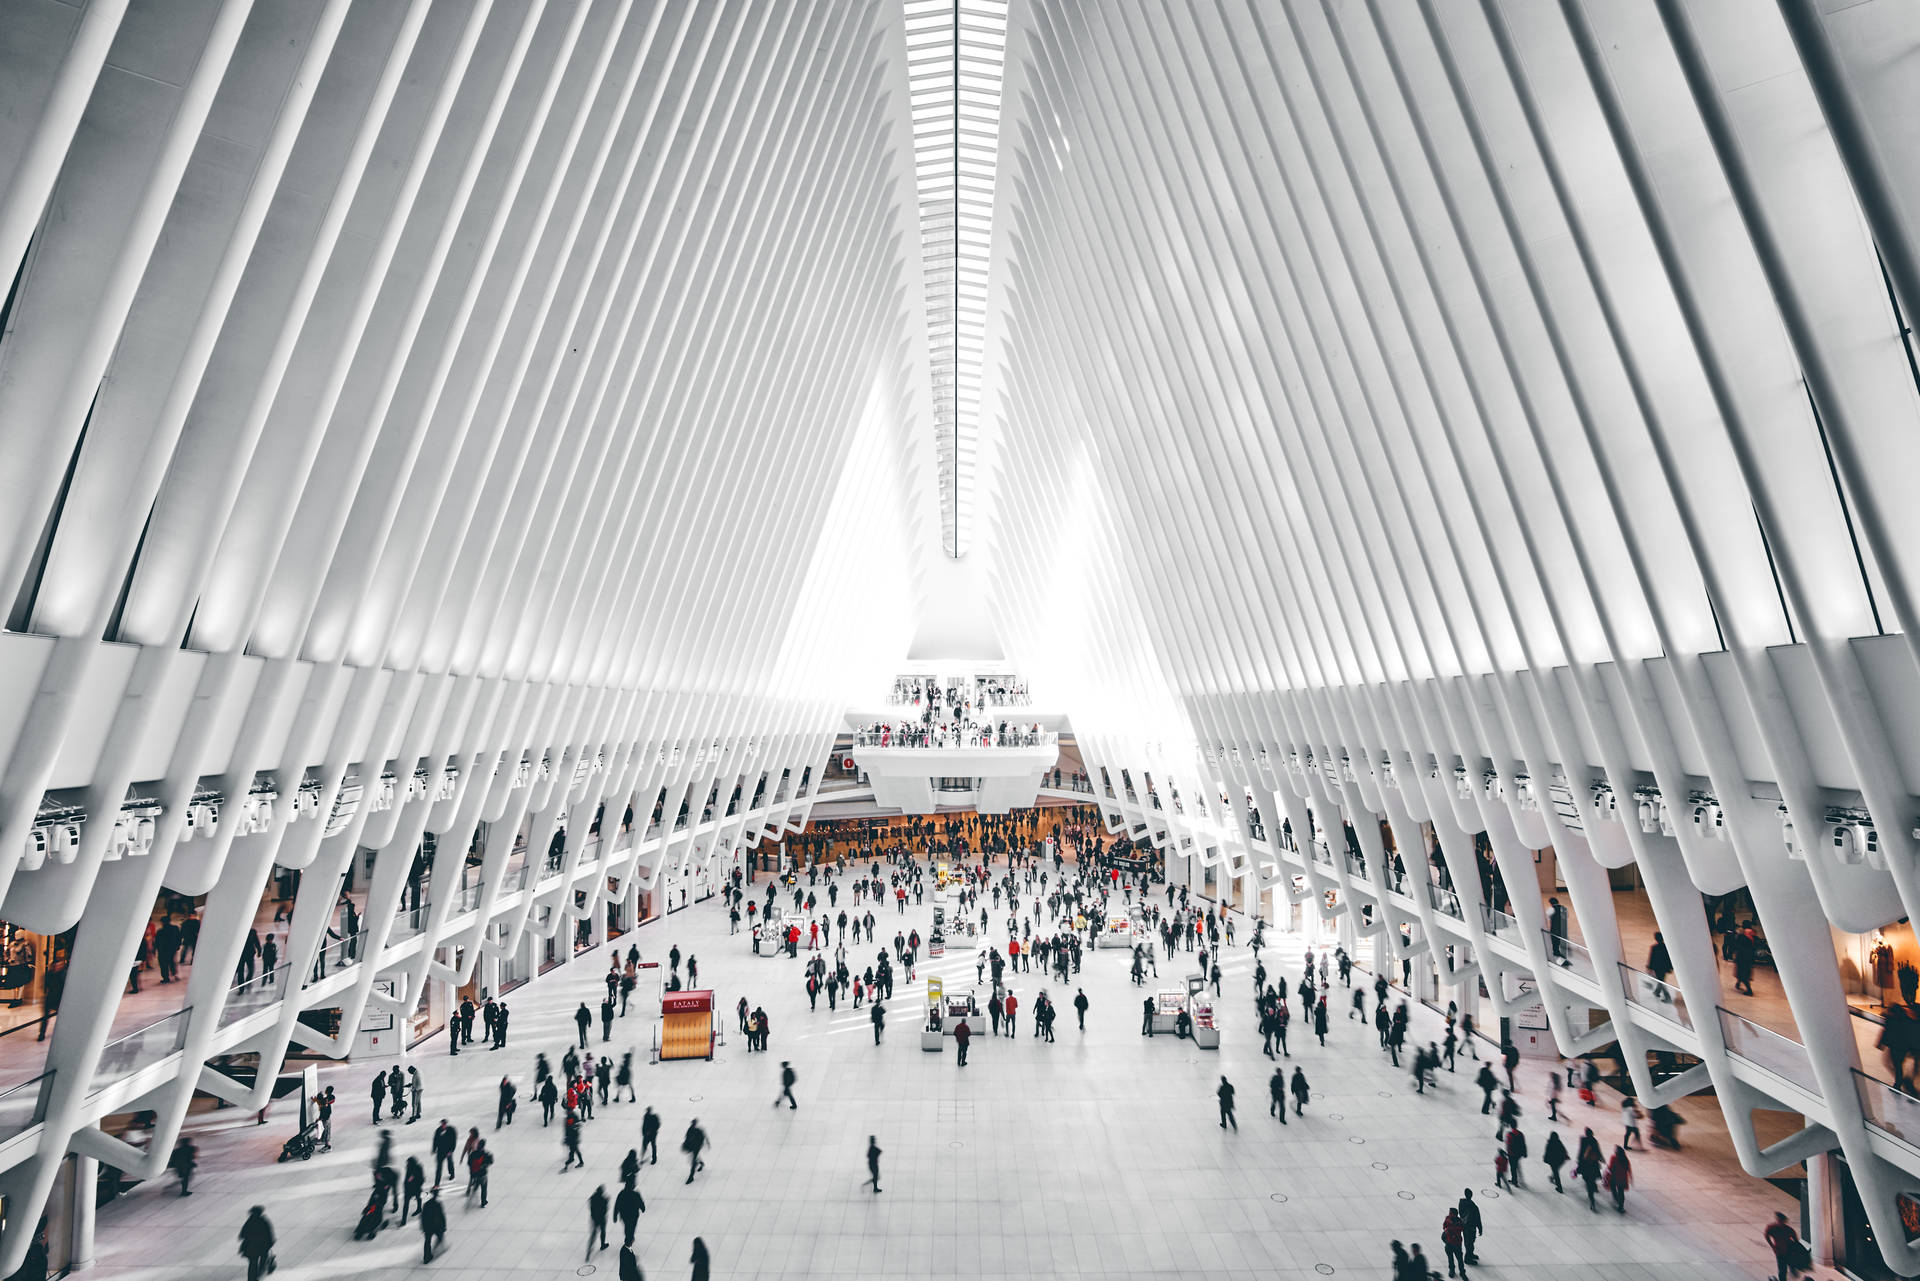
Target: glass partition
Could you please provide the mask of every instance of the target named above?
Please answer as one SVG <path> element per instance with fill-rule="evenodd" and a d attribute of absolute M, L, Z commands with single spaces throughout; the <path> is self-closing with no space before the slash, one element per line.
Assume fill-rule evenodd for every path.
<path fill-rule="evenodd" d="M 1803 1044 L 1720 1007 L 1716 1008 L 1729 1053 L 1812 1093 L 1819 1093 L 1806 1048 Z"/>
<path fill-rule="evenodd" d="M 46 1088 L 52 1081 L 53 1073 L 47 1072 L 0 1093 L 0 1142 L 4 1142 L 27 1130 L 44 1119 Z"/>
<path fill-rule="evenodd" d="M 96 1092 L 114 1083 L 160 1062 L 182 1049 L 190 1008 L 168 1015 L 111 1041 L 103 1049 L 91 1088 Z"/>
<path fill-rule="evenodd" d="M 1690 1030 L 1693 1026 L 1683 995 L 1678 988 L 1624 963 L 1619 964 L 1626 997 L 1632 1004 L 1649 1010 Z"/>

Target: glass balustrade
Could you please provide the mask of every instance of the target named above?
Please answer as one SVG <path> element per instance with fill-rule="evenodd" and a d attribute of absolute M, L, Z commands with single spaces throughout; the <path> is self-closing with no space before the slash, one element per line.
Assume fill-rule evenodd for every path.
<path fill-rule="evenodd" d="M 1868 1124 L 1920 1152 L 1920 1098 L 1856 1069 L 1853 1074 L 1863 1114 Z"/>
<path fill-rule="evenodd" d="M 1814 1094 L 1820 1093 L 1806 1048 L 1803 1044 L 1721 1007 L 1716 1008 L 1729 1054 L 1761 1068 L 1786 1081 Z"/>
<path fill-rule="evenodd" d="M 43 1120 L 47 1089 L 53 1078 L 53 1072 L 47 1072 L 0 1093 L 0 1142 L 4 1142 L 24 1132 Z"/>
<path fill-rule="evenodd" d="M 1350 877 L 1364 882 L 1368 879 L 1367 866 L 1364 858 L 1349 851 L 1345 857 L 1346 868 Z"/>
<path fill-rule="evenodd" d="M 108 1042 L 103 1050 L 94 1075 L 92 1089 L 96 1092 L 164 1060 L 182 1048 L 190 1010 L 176 1012 Z"/>
<path fill-rule="evenodd" d="M 1510 914 L 1491 907 L 1484 907 L 1483 912 L 1483 920 L 1486 932 L 1501 941 L 1524 949 L 1525 943 L 1516 919 Z"/>
<path fill-rule="evenodd" d="M 396 913 L 389 941 L 394 942 L 409 938 L 421 932 L 427 921 L 430 904 L 423 902 L 416 908 L 402 908 Z"/>
<path fill-rule="evenodd" d="M 1458 894 L 1454 891 L 1428 882 L 1427 895 L 1432 909 L 1445 915 L 1464 921 L 1464 914 Z"/>
<path fill-rule="evenodd" d="M 1619 964 L 1626 996 L 1631 1003 L 1677 1023 L 1691 1030 L 1693 1026 L 1683 995 L 1677 987 L 1624 963 Z"/>
<path fill-rule="evenodd" d="M 365 936 L 363 932 L 329 942 L 319 953 L 312 968 L 303 982 L 303 986 L 312 984 L 327 974 L 343 969 L 359 960 Z"/>
<path fill-rule="evenodd" d="M 1587 979 L 1597 982 L 1598 973 L 1589 950 L 1582 944 L 1564 936 L 1556 936 L 1549 930 L 1542 930 L 1542 935 L 1549 956 L 1555 964 Z"/>
<path fill-rule="evenodd" d="M 278 1002 L 287 993 L 291 970 L 290 964 L 282 963 L 270 973 L 264 973 L 245 983 L 236 983 L 229 988 L 218 1023 L 219 1027 L 224 1028 Z"/>

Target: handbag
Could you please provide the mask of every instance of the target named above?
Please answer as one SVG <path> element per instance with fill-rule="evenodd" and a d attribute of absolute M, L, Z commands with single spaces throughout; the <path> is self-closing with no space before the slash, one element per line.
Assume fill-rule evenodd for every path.
<path fill-rule="evenodd" d="M 1578 1096 L 1582 1102 L 1592 1104 L 1595 1098 L 1593 1090 L 1583 1085 L 1578 1091 Z"/>

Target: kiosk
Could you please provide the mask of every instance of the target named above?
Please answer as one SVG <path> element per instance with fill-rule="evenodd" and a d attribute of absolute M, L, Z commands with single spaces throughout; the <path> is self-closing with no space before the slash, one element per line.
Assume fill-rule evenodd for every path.
<path fill-rule="evenodd" d="M 1098 938 L 1097 947 L 1102 949 L 1119 948 L 1131 949 L 1135 941 L 1133 923 L 1129 916 L 1121 914 L 1108 914 Z"/>
<path fill-rule="evenodd" d="M 1198 975 L 1189 975 L 1187 981 L 1188 991 L 1186 1005 L 1191 1021 L 1192 1038 L 1197 1047 L 1217 1050 L 1219 1046 L 1219 1030 L 1216 1023 L 1214 1000 L 1206 991 L 1206 979 Z"/>
<path fill-rule="evenodd" d="M 712 990 L 692 990 L 664 993 L 661 1000 L 662 1016 L 657 1030 L 653 1056 L 656 1061 L 671 1059 L 712 1059 L 717 1038 L 713 1016 L 714 1003 Z"/>
<path fill-rule="evenodd" d="M 753 953 L 758 956 L 778 956 L 784 949 L 784 942 L 787 924 L 783 910 L 776 904 L 767 908 L 753 928 Z"/>
<path fill-rule="evenodd" d="M 1152 1026 L 1155 1035 L 1174 1034 L 1177 1030 L 1180 1014 L 1186 1009 L 1187 993 L 1176 990 L 1164 990 L 1156 993 Z"/>
<path fill-rule="evenodd" d="M 932 1052 L 943 1052 L 946 1038 L 952 1036 L 956 1028 L 964 1022 L 974 1037 L 984 1036 L 987 1021 L 983 1007 L 972 990 L 945 992 L 939 978 L 929 980 L 927 1010 L 921 1033 L 922 1049 Z"/>

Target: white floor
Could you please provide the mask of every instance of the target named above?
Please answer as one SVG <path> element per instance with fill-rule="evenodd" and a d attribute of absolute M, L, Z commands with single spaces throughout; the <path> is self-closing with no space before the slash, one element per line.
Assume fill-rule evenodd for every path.
<path fill-rule="evenodd" d="M 648 1277 L 686 1277 L 692 1237 L 708 1242 L 715 1278 L 1112 1277 L 1306 1278 L 1327 1275 L 1386 1276 L 1390 1241 L 1421 1242 L 1440 1269 L 1439 1220 L 1466 1185 L 1485 1203 L 1479 1276 L 1604 1281 L 1772 1276 L 1759 1231 L 1787 1198 L 1765 1183 L 1682 1154 L 1639 1153 L 1626 1217 L 1552 1192 L 1535 1160 L 1528 1191 L 1491 1193 L 1494 1143 L 1467 1065 L 1426 1098 L 1376 1050 L 1373 1030 L 1338 1018 L 1324 1050 L 1296 1028 L 1292 1047 L 1315 1089 L 1307 1115 L 1283 1129 L 1266 1115 L 1267 1062 L 1249 1022 L 1251 957 L 1243 946 L 1228 951 L 1224 1046 L 1218 1053 L 1139 1034 L 1141 990 L 1128 983 L 1123 952 L 1091 953 L 1081 978 L 1093 1004 L 1086 1034 L 1074 1030 L 1070 988 L 1053 992 L 1062 1014 L 1056 1045 L 1034 1040 L 1024 1011 L 1018 1039 L 977 1040 L 968 1068 L 919 1048 L 916 1026 L 929 967 L 953 987 L 973 985 L 971 953 L 921 968 L 922 984 L 897 990 L 884 1045 L 874 1046 L 864 1011 L 809 1012 L 796 961 L 755 958 L 714 901 L 645 927 L 637 937 L 648 960 L 675 944 L 696 956 L 728 1019 L 742 993 L 770 1012 L 773 1052 L 749 1055 L 734 1034 L 714 1061 L 643 1065 L 651 1025 L 637 1013 L 616 1024 L 612 1049 L 638 1048 L 640 1103 L 606 1106 L 586 1128 L 586 1170 L 561 1173 L 562 1145 L 529 1102 L 512 1128 L 493 1133 L 494 1092 L 503 1071 L 526 1085 L 537 1050 L 557 1063 L 583 996 L 596 1008 L 606 961 L 599 951 L 514 993 L 510 1047 L 446 1058 L 444 1035 L 422 1046 L 428 1120 L 395 1129 L 398 1155 L 426 1154 L 432 1124 L 479 1125 L 497 1154 L 490 1208 L 467 1210 L 451 1188 L 449 1247 L 431 1270 L 495 1278 L 560 1277 L 582 1268 L 587 1196 L 598 1183 L 616 1191 L 618 1160 L 637 1143 L 641 1104 L 664 1114 L 661 1163 L 643 1172 L 639 1255 Z M 238 1276 L 235 1235 L 249 1204 L 264 1203 L 279 1235 L 277 1281 L 403 1277 L 420 1271 L 420 1239 L 411 1224 L 360 1244 L 349 1233 L 366 1191 L 376 1132 L 367 1123 L 369 1062 L 327 1072 L 341 1098 L 333 1152 L 306 1163 L 273 1163 L 293 1123 L 289 1107 L 263 1127 L 229 1111 L 208 1118 L 195 1196 L 179 1200 L 170 1184 L 141 1187 L 102 1211 L 96 1272 L 116 1278 Z M 713 1138 L 707 1168 L 690 1188 L 678 1139 L 695 1115 Z M 1544 1144 L 1543 1065 L 1521 1069 L 1531 1151 Z M 1239 1089 L 1239 1133 L 1218 1129 L 1213 1088 L 1224 1071 Z M 799 1071 L 799 1111 L 772 1107 L 782 1057 Z M 862 1189 L 867 1134 L 884 1148 L 882 1196 Z M 1266 962 L 1298 982 L 1299 945 L 1283 937 Z M 880 935 L 930 924 L 930 906 L 900 919 L 888 908 Z M 1608 1151 L 1618 1136 L 1613 1113 L 1589 1112 Z M 592 1259 L 602 1277 L 616 1275 L 618 1225 L 613 1248 Z M 1026 1006 L 1041 984 L 1036 973 L 1015 980 Z M 1414 1029 L 1422 1039 L 1439 1034 L 1422 1015 Z"/>

